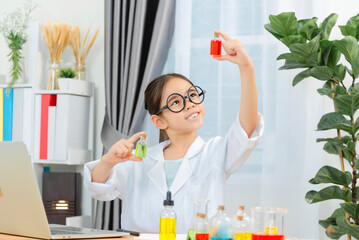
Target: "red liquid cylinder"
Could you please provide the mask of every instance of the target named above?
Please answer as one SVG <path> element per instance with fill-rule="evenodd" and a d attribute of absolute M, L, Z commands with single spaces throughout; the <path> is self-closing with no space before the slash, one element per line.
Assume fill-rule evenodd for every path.
<path fill-rule="evenodd" d="M 221 49 L 222 41 L 218 39 L 212 39 L 211 42 L 210 55 L 217 56 L 221 56 Z"/>
<path fill-rule="evenodd" d="M 209 240 L 209 233 L 196 233 L 196 240 Z"/>
<path fill-rule="evenodd" d="M 283 240 L 285 239 L 283 234 L 270 235 L 264 234 L 258 234 L 252 233 L 252 240 Z"/>

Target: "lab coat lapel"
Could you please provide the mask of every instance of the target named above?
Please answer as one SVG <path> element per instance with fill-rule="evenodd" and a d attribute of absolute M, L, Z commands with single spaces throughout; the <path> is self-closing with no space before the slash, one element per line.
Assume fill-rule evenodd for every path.
<path fill-rule="evenodd" d="M 170 190 L 172 194 L 173 195 L 183 187 L 188 180 L 193 174 L 194 173 L 190 164 L 189 159 L 193 157 L 201 152 L 205 144 L 201 137 L 197 137 L 188 150 L 176 175 L 170 188 Z"/>
<path fill-rule="evenodd" d="M 163 142 L 154 147 L 147 154 L 148 156 L 155 160 L 157 160 L 157 162 L 147 173 L 147 175 L 164 196 L 166 196 L 166 193 L 168 189 L 165 176 L 164 167 L 163 148 L 167 146 L 170 143 L 168 139 L 168 141 Z"/>
<path fill-rule="evenodd" d="M 178 190 L 184 185 L 191 176 L 193 173 L 193 171 L 189 163 L 189 161 L 187 157 L 185 157 L 182 162 L 180 168 L 179 168 L 177 173 L 170 188 L 172 195 L 175 195 Z"/>

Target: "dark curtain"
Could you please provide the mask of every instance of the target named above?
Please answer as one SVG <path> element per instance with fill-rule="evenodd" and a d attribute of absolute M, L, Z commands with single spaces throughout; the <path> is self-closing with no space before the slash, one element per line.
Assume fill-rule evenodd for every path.
<path fill-rule="evenodd" d="M 106 112 L 101 134 L 102 141 L 105 154 L 113 144 L 122 138 L 127 138 L 136 132 L 142 130 L 143 122 L 146 113 L 144 107 L 144 91 L 148 83 L 153 79 L 161 74 L 164 65 L 167 57 L 174 29 L 175 13 L 175 0 L 105 0 L 105 82 Z M 109 202 L 97 201 L 97 205 L 95 217 L 95 227 L 102 229 L 116 229 L 121 227 L 121 201 L 117 199 Z"/>

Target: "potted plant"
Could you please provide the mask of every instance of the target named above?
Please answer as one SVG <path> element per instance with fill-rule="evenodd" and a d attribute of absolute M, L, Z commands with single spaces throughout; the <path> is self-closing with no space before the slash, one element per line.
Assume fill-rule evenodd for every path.
<path fill-rule="evenodd" d="M 29 0 L 25 2 L 24 8 L 15 9 L 17 10 L 8 14 L 0 21 L 0 33 L 3 35 L 10 50 L 10 53 L 8 54 L 9 60 L 12 64 L 10 72 L 11 77 L 7 88 L 10 89 L 21 76 L 22 72 L 22 61 L 23 57 L 21 52 L 24 44 L 27 40 L 27 32 L 28 24 L 31 19 L 31 15 L 32 11 L 36 8 L 36 3 L 35 5 L 33 1 Z"/>
<path fill-rule="evenodd" d="M 58 81 L 60 90 L 69 90 L 70 80 L 75 78 L 77 76 L 77 72 L 73 69 L 70 67 L 66 67 L 68 68 L 63 68 L 59 69 L 58 76 Z"/>
<path fill-rule="evenodd" d="M 334 240 L 346 234 L 349 239 L 354 238 L 359 239 L 359 206 L 358 202 L 359 192 L 359 187 L 356 186 L 358 177 L 359 163 L 357 159 L 356 147 L 359 134 L 359 118 L 355 118 L 355 114 L 359 108 L 359 84 L 355 82 L 359 74 L 359 50 L 358 46 L 359 34 L 359 14 L 349 19 L 347 24 L 339 27 L 343 36 L 341 40 L 329 40 L 330 33 L 336 23 L 338 14 L 331 14 L 319 25 L 316 17 L 298 20 L 293 12 L 285 12 L 278 15 L 269 15 L 269 23 L 264 26 L 266 30 L 288 47 L 289 52 L 279 55 L 277 60 L 285 60 L 285 64 L 279 70 L 296 69 L 304 69 L 295 76 L 292 83 L 294 86 L 306 78 L 311 77 L 324 82 L 323 87 L 317 90 L 319 94 L 330 98 L 334 102 L 335 110 L 322 116 L 317 126 L 318 131 L 336 130 L 336 136 L 331 138 L 319 138 L 316 142 L 324 142 L 324 149 L 327 153 L 338 155 L 341 166 L 341 170 L 330 166 L 323 166 L 309 182 L 313 184 L 327 183 L 331 185 L 318 191 L 311 190 L 306 194 L 305 199 L 310 204 L 333 199 L 339 199 L 343 201 L 334 212 L 326 219 L 318 221 L 320 225 L 326 229 L 326 235 Z M 344 161 L 348 162 L 350 168 L 346 169 Z M 338 63 L 343 56 L 344 63 Z"/>

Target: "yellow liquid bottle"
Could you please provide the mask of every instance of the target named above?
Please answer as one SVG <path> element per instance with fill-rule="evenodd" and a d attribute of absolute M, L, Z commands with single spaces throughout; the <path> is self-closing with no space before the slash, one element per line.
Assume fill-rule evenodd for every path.
<path fill-rule="evenodd" d="M 136 146 L 135 156 L 139 158 L 143 158 L 142 159 L 146 157 L 147 147 L 148 147 L 146 137 L 148 136 L 144 135 L 146 136 L 141 136 L 139 141 L 138 142 Z"/>
<path fill-rule="evenodd" d="M 251 233 L 243 232 L 237 232 L 236 234 L 235 232 L 234 240 L 252 240 L 252 235 Z"/>
<path fill-rule="evenodd" d="M 175 240 L 176 238 L 176 218 L 161 218 L 160 221 L 160 230 L 159 239 L 162 240 Z"/>
<path fill-rule="evenodd" d="M 172 192 L 168 191 L 166 200 L 164 200 L 164 208 L 160 216 L 159 240 L 175 240 L 176 238 L 176 214 L 173 208 L 174 202 L 171 198 L 171 193 Z"/>

